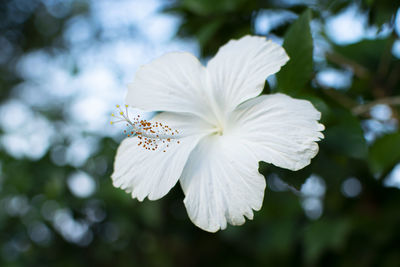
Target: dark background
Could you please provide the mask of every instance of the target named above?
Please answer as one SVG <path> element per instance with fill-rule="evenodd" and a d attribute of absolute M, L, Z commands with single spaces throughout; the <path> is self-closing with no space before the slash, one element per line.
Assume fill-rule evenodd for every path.
<path fill-rule="evenodd" d="M 400 98 L 400 14 L 398 1 L 384 0 L 344 1 L 188 0 L 174 1 L 72 0 L 1 0 L 0 8 L 0 266 L 377 266 L 400 266 L 400 133 L 398 129 Z M 268 78 L 264 93 L 281 91 L 294 97 L 310 100 L 322 113 L 322 122 L 326 127 L 324 140 L 320 142 L 320 152 L 308 167 L 295 173 L 260 162 L 260 171 L 268 181 L 262 210 L 255 213 L 253 221 L 212 234 L 200 230 L 191 223 L 185 211 L 182 190 L 177 185 L 164 199 L 140 203 L 121 190 L 112 187 L 110 176 L 115 152 L 123 136 L 122 129 L 108 125 L 109 114 L 115 104 L 121 104 L 126 90 L 125 84 L 131 80 L 138 66 L 168 51 L 182 50 L 189 51 L 206 60 L 230 39 L 239 38 L 246 34 L 264 35 L 283 45 L 292 59 L 277 76 Z"/>

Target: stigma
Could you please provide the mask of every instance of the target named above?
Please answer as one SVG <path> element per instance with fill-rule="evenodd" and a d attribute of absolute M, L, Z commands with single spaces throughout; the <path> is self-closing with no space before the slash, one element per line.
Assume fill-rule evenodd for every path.
<path fill-rule="evenodd" d="M 128 105 L 125 105 L 125 109 L 123 110 L 120 105 L 116 105 L 118 112 L 116 113 L 112 113 L 111 115 L 115 120 L 111 121 L 110 124 L 120 123 L 121 122 L 126 123 L 127 129 L 123 132 L 128 137 L 132 137 L 137 138 L 137 145 L 142 148 L 151 151 L 157 151 L 155 150 L 166 152 L 169 147 L 174 144 L 180 144 L 179 137 L 180 135 L 178 130 L 171 128 L 167 125 L 157 121 L 153 122 L 143 119 L 138 115 L 130 119 L 128 111 Z"/>

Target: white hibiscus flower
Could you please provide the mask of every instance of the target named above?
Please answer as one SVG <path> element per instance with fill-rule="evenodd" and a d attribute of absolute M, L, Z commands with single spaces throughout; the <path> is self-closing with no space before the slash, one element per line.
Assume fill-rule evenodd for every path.
<path fill-rule="evenodd" d="M 246 36 L 238 40 L 232 40 L 220 48 L 216 56 L 209 61 L 205 68 L 196 57 L 188 53 L 169 53 L 140 68 L 128 90 L 126 103 L 133 107 L 148 111 L 162 111 L 150 121 L 141 120 L 139 116 L 131 120 L 121 109 L 121 120 L 127 121 L 133 135 L 122 142 L 117 151 L 112 177 L 114 186 L 124 189 L 140 201 L 147 197 L 151 200 L 162 198 L 179 181 L 185 195 L 184 203 L 190 218 L 195 225 L 206 231 L 213 232 L 226 228 L 227 224 L 240 225 L 245 222 L 245 217 L 253 219 L 253 210 L 261 209 L 266 183 L 264 177 L 258 171 L 258 161 L 264 161 L 277 166 L 295 171 L 307 166 L 318 151 L 317 141 L 323 138 L 324 125 L 317 123 L 321 115 L 309 101 L 295 99 L 283 94 L 260 95 L 267 77 L 277 72 L 289 59 L 282 47 L 262 37 Z"/>

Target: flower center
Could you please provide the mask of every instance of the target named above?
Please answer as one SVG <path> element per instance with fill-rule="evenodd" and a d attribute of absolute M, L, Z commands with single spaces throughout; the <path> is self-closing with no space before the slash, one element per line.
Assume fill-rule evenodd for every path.
<path fill-rule="evenodd" d="M 216 129 L 216 134 L 220 135 L 221 137 L 224 133 L 224 131 L 222 127 L 221 126 L 217 126 Z"/>
<path fill-rule="evenodd" d="M 118 120 L 109 122 L 112 124 L 122 122 L 126 122 L 127 130 L 124 130 L 124 133 L 129 137 L 137 137 L 138 145 L 147 150 L 153 151 L 158 150 L 163 150 L 164 153 L 166 150 L 171 144 L 180 144 L 179 138 L 179 134 L 178 130 L 173 130 L 167 125 L 163 124 L 160 122 L 150 122 L 144 119 L 140 119 L 140 115 L 138 115 L 132 119 L 129 118 L 128 105 L 125 105 L 125 112 L 121 109 L 120 105 L 116 105 L 119 111 L 117 115 L 113 113 L 110 115 Z"/>

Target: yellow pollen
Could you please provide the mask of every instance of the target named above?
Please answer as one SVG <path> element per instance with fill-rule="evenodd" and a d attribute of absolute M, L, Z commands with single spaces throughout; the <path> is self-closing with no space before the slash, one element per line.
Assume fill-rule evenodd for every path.
<path fill-rule="evenodd" d="M 114 120 L 109 123 L 114 124 L 118 122 L 124 122 L 128 128 L 123 132 L 128 136 L 126 137 L 136 138 L 138 146 L 149 151 L 153 151 L 160 150 L 164 152 L 171 146 L 175 144 L 180 144 L 179 139 L 182 137 L 178 134 L 178 130 L 173 129 L 167 125 L 161 123 L 156 121 L 152 122 L 141 118 L 139 114 L 132 118 L 129 117 L 128 109 L 129 105 L 124 105 L 126 110 L 121 110 L 120 105 L 116 105 L 118 112 L 114 114 L 113 112 L 111 115 Z"/>

